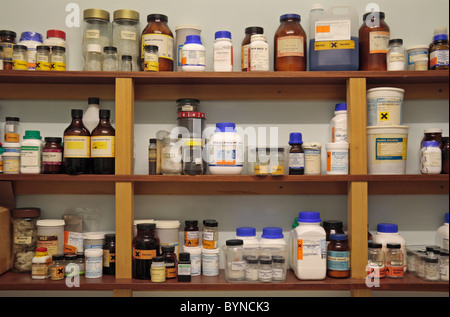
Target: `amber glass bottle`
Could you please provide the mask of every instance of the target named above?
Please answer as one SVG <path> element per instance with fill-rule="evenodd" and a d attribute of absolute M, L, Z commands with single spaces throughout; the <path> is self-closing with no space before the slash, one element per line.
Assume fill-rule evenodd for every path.
<path fill-rule="evenodd" d="M 385 14 L 382 12 L 370 12 L 363 15 L 363 23 L 359 30 L 359 43 L 360 65 L 360 70 L 371 71 L 383 71 L 387 70 L 387 54 L 390 37 L 390 29 L 385 20 Z"/>
<path fill-rule="evenodd" d="M 300 23 L 301 19 L 300 15 L 294 14 L 285 14 L 280 17 L 280 25 L 275 34 L 274 43 L 274 71 L 305 71 L 307 62 L 306 49 L 307 48 L 306 44 L 307 38 L 306 34 Z"/>
<path fill-rule="evenodd" d="M 115 174 L 115 130 L 110 123 L 110 110 L 102 109 L 99 112 L 100 121 L 96 128 L 92 131 L 91 140 L 92 174 Z"/>
<path fill-rule="evenodd" d="M 327 251 L 327 276 L 335 278 L 348 278 L 350 275 L 350 249 L 347 236 L 347 234 L 337 233 L 335 234 L 331 234 L 330 238 L 331 240 L 328 246 Z"/>
<path fill-rule="evenodd" d="M 151 14 L 146 17 L 148 23 L 143 31 L 141 45 L 141 53 L 142 69 L 144 69 L 143 61 L 143 57 L 146 45 L 154 45 L 158 46 L 159 60 L 159 71 L 173 71 L 174 57 L 174 39 L 173 34 L 167 24 L 168 20 L 167 16 L 160 14 Z"/>
<path fill-rule="evenodd" d="M 90 133 L 84 125 L 82 120 L 83 114 L 83 110 L 79 109 L 72 109 L 71 113 L 72 117 L 72 121 L 68 128 L 64 132 L 64 171 L 68 174 L 90 174 Z"/>
<path fill-rule="evenodd" d="M 429 68 L 432 70 L 449 70 L 449 49 L 448 38 L 446 34 L 439 34 L 434 37 L 433 46 L 430 51 L 430 62 Z"/>
<path fill-rule="evenodd" d="M 249 48 L 251 41 L 251 36 L 255 34 L 263 34 L 265 30 L 261 27 L 255 26 L 252 27 L 247 27 L 245 30 L 245 36 L 242 42 L 241 47 L 241 70 L 244 71 L 248 71 L 249 65 Z"/>
<path fill-rule="evenodd" d="M 132 245 L 133 249 L 132 266 L 132 277 L 138 279 L 151 279 L 150 270 L 153 258 L 160 255 L 160 241 L 156 234 L 156 223 L 143 223 L 137 225 L 137 236 L 133 240 Z"/>

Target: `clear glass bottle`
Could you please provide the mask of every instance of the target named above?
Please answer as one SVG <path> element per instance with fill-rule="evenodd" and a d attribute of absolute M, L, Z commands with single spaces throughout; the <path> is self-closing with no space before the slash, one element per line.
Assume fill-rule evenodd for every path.
<path fill-rule="evenodd" d="M 204 249 L 214 249 L 218 247 L 218 237 L 219 233 L 218 228 L 218 223 L 216 220 L 210 219 L 206 219 L 208 220 L 203 220 L 202 245 Z"/>
<path fill-rule="evenodd" d="M 14 45 L 13 49 L 12 60 L 12 69 L 15 70 L 28 70 L 28 62 L 27 47 L 28 46 L 16 44 L 18 45 Z"/>
<path fill-rule="evenodd" d="M 106 46 L 110 46 L 111 30 L 110 16 L 109 12 L 101 9 L 88 9 L 83 11 L 82 36 L 82 55 L 84 59 L 86 59 L 87 49 L 87 45 L 92 44 L 97 44 L 101 46 L 100 51 Z"/>
<path fill-rule="evenodd" d="M 101 45 L 97 44 L 87 44 L 86 60 L 84 68 L 85 71 L 101 71 L 102 69 L 102 50 Z"/>
<path fill-rule="evenodd" d="M 36 70 L 46 71 L 50 71 L 51 69 L 50 56 L 50 46 L 44 45 L 40 45 L 36 47 Z"/>
<path fill-rule="evenodd" d="M 73 253 L 67 253 L 69 254 L 65 254 L 64 258 L 65 270 L 65 275 L 66 277 L 69 276 L 79 275 L 79 268 L 77 262 L 77 255 Z"/>
<path fill-rule="evenodd" d="M 4 132 L 4 141 L 7 142 L 19 143 L 20 141 L 21 128 L 20 125 L 20 118 L 16 117 L 6 117 L 5 119 Z"/>
<path fill-rule="evenodd" d="M 182 171 L 182 165 L 181 156 L 182 154 L 181 147 L 178 143 L 180 139 L 173 139 L 168 136 L 163 139 L 162 144 L 161 170 L 163 175 L 181 175 Z"/>
<path fill-rule="evenodd" d="M 425 279 L 429 281 L 439 281 L 440 279 L 440 270 L 439 259 L 436 257 L 428 257 L 425 262 Z"/>
<path fill-rule="evenodd" d="M 271 257 L 267 256 L 263 256 L 259 258 L 258 276 L 258 280 L 261 282 L 272 282 L 273 273 L 272 268 L 272 261 Z"/>
<path fill-rule="evenodd" d="M 392 278 L 404 278 L 403 253 L 401 248 L 401 244 L 388 243 L 386 246 L 387 247 L 386 258 L 386 276 Z"/>
<path fill-rule="evenodd" d="M 246 264 L 244 256 L 243 240 L 237 239 L 226 240 L 226 244 L 223 249 L 225 256 L 225 274 L 226 280 L 230 282 L 235 281 L 241 281 L 245 280 L 245 274 Z"/>
<path fill-rule="evenodd" d="M 119 69 L 119 64 L 118 59 L 117 48 L 113 46 L 105 46 L 103 50 L 102 71 L 118 71 Z"/>
<path fill-rule="evenodd" d="M 77 253 L 76 264 L 78 265 L 79 275 L 84 275 L 85 273 L 85 255 L 82 253 Z"/>
<path fill-rule="evenodd" d="M 387 70 L 390 71 L 402 71 L 406 69 L 406 56 L 405 51 L 403 47 L 403 40 L 401 39 L 392 39 L 390 40 L 389 41 L 389 46 L 387 54 Z"/>
<path fill-rule="evenodd" d="M 159 59 L 158 46 L 154 45 L 146 45 L 144 49 L 143 66 L 143 70 L 146 71 L 159 71 Z"/>
<path fill-rule="evenodd" d="M 116 47 L 119 58 L 124 55 L 131 55 L 133 63 L 132 69 L 137 72 L 140 68 L 138 64 L 140 53 L 140 30 L 141 30 L 139 21 L 140 17 L 138 12 L 133 10 L 127 10 L 123 9 L 114 11 L 113 15 L 112 30 L 112 45 Z"/>
<path fill-rule="evenodd" d="M 246 260 L 245 279 L 248 281 L 258 281 L 259 276 L 258 275 L 258 268 L 259 264 L 258 257 L 253 255 L 249 256 L 248 256 L 244 259 Z"/>
<path fill-rule="evenodd" d="M 382 244 L 378 243 L 370 243 L 368 251 L 368 258 L 367 273 L 370 274 L 374 278 L 383 278 L 386 276 L 385 263 L 385 253 L 382 249 Z"/>
<path fill-rule="evenodd" d="M 52 46 L 51 51 L 52 51 L 51 56 L 51 70 L 54 71 L 66 71 L 66 58 L 65 51 L 66 51 L 65 47 L 61 46 Z"/>
<path fill-rule="evenodd" d="M 60 280 L 64 279 L 65 275 L 64 256 L 63 254 L 54 254 L 56 255 L 52 255 L 52 263 L 49 268 L 50 279 L 53 280 Z"/>
<path fill-rule="evenodd" d="M 121 66 L 120 70 L 123 71 L 131 71 L 133 70 L 132 65 L 132 56 L 127 55 L 123 55 L 122 57 Z"/>

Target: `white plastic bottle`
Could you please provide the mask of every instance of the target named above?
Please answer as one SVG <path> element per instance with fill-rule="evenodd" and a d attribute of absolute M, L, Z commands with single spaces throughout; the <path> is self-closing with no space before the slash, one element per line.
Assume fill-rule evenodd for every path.
<path fill-rule="evenodd" d="M 36 48 L 38 45 L 42 45 L 43 42 L 41 34 L 36 32 L 23 32 L 21 36 L 20 42 L 18 44 L 24 45 L 27 46 L 28 62 L 28 70 L 33 70 L 33 72 L 36 68 Z"/>
<path fill-rule="evenodd" d="M 278 227 L 264 227 L 262 233 L 261 237 L 259 240 L 260 246 L 259 253 L 260 257 L 268 256 L 271 257 L 276 256 L 280 256 L 284 258 L 286 264 L 287 252 L 288 247 L 282 231 L 282 228 Z"/>
<path fill-rule="evenodd" d="M 335 115 L 330 122 L 330 139 L 332 143 L 347 142 L 347 103 L 340 103 L 335 105 Z"/>
<path fill-rule="evenodd" d="M 86 111 L 84 112 L 83 117 L 83 122 L 84 126 L 88 129 L 91 134 L 93 130 L 99 123 L 99 110 L 100 112 L 99 98 L 93 97 L 89 97 L 88 100 L 88 107 Z"/>
<path fill-rule="evenodd" d="M 437 245 L 441 248 L 448 250 L 449 250 L 449 213 L 445 213 L 445 223 L 437 229 Z"/>
<path fill-rule="evenodd" d="M 377 232 L 373 236 L 373 243 L 378 243 L 382 244 L 382 250 L 386 253 L 387 250 L 386 245 L 389 243 L 395 243 L 400 244 L 403 254 L 404 271 L 406 272 L 406 243 L 403 237 L 398 234 L 398 225 L 390 223 L 381 223 L 377 225 Z"/>
<path fill-rule="evenodd" d="M 269 71 L 269 45 L 266 41 L 266 38 L 264 34 L 255 34 L 251 36 L 251 42 L 249 48 L 249 71 Z"/>
<path fill-rule="evenodd" d="M 219 72 L 233 72 L 233 48 L 231 38 L 231 33 L 228 31 L 219 31 L 215 33 L 214 54 L 214 71 Z"/>
<path fill-rule="evenodd" d="M 205 71 L 206 67 L 206 52 L 205 48 L 202 44 L 201 39 L 199 35 L 186 35 L 186 41 L 181 51 L 181 60 L 182 70 L 187 72 L 191 71 L 195 72 L 196 71 Z"/>
<path fill-rule="evenodd" d="M 210 153 L 209 162 L 209 170 L 212 175 L 241 175 L 243 168 L 244 157 L 243 144 L 240 136 L 236 131 L 234 123 L 225 122 L 216 124 L 216 132 L 211 136 L 209 144 Z"/>
<path fill-rule="evenodd" d="M 21 144 L 20 169 L 20 174 L 40 174 L 42 170 L 42 157 L 43 145 L 41 136 L 39 131 L 33 131 L 29 130 L 26 131 Z"/>
<path fill-rule="evenodd" d="M 298 223 L 299 224 L 292 232 L 291 240 L 292 248 L 292 258 L 293 270 L 298 279 L 303 280 L 320 280 L 325 279 L 327 267 L 326 264 L 326 233 L 324 228 L 320 225 L 321 221 L 319 212 L 309 211 L 299 212 Z"/>
<path fill-rule="evenodd" d="M 65 47 L 66 63 L 66 70 L 70 70 L 69 65 L 70 61 L 69 56 L 69 50 L 68 45 L 66 41 L 66 34 L 64 31 L 53 29 L 49 30 L 48 29 L 46 36 L 47 38 L 45 39 L 43 44 L 49 46 L 51 50 L 52 45 L 53 46 L 61 46 Z"/>
<path fill-rule="evenodd" d="M 260 241 L 259 240 L 256 235 L 256 229 L 252 227 L 238 227 L 236 230 L 235 238 L 238 239 L 243 240 L 244 244 L 243 245 L 244 251 L 246 256 L 250 255 L 259 256 Z"/>

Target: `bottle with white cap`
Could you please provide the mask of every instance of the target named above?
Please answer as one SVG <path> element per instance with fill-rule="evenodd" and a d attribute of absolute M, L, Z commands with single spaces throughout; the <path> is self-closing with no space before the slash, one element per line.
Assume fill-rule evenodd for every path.
<path fill-rule="evenodd" d="M 87 47 L 86 60 L 84 70 L 87 71 L 101 71 L 102 67 L 102 56 L 101 45 L 97 44 L 88 44 Z"/>

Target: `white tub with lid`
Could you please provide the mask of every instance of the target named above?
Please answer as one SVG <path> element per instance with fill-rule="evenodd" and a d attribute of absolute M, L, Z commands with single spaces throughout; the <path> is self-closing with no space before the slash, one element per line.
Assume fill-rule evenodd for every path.
<path fill-rule="evenodd" d="M 402 121 L 402 112 L 404 93 L 404 89 L 391 87 L 380 87 L 367 90 L 367 126 L 386 126 L 401 125 Z"/>
<path fill-rule="evenodd" d="M 327 174 L 332 175 L 347 175 L 349 171 L 349 144 L 346 142 L 341 142 L 337 143 L 326 143 L 327 159 Z"/>
<path fill-rule="evenodd" d="M 367 140 L 368 162 L 368 174 L 405 174 L 406 170 L 407 148 L 408 135 L 409 127 L 405 126 L 393 126 L 391 127 L 367 127 Z"/>
<path fill-rule="evenodd" d="M 407 70 L 414 70 L 415 64 L 416 61 L 425 59 L 428 60 L 428 45 L 413 45 L 415 46 L 410 46 L 406 48 L 407 62 Z"/>
<path fill-rule="evenodd" d="M 103 232 L 87 232 L 83 234 L 84 240 L 84 248 L 85 250 L 93 248 L 98 248 L 102 249 L 103 247 L 105 237 L 105 233 Z"/>
<path fill-rule="evenodd" d="M 64 254 L 64 229 L 65 221 L 61 219 L 42 219 L 37 221 L 36 225 L 37 227 L 37 234 L 38 238 L 37 247 L 46 247 L 50 257 L 54 254 Z"/>
<path fill-rule="evenodd" d="M 179 252 L 179 234 L 180 222 L 177 220 L 156 220 L 156 235 L 160 240 L 160 245 L 165 246 L 170 245 L 175 247 L 175 252 L 178 256 Z"/>

